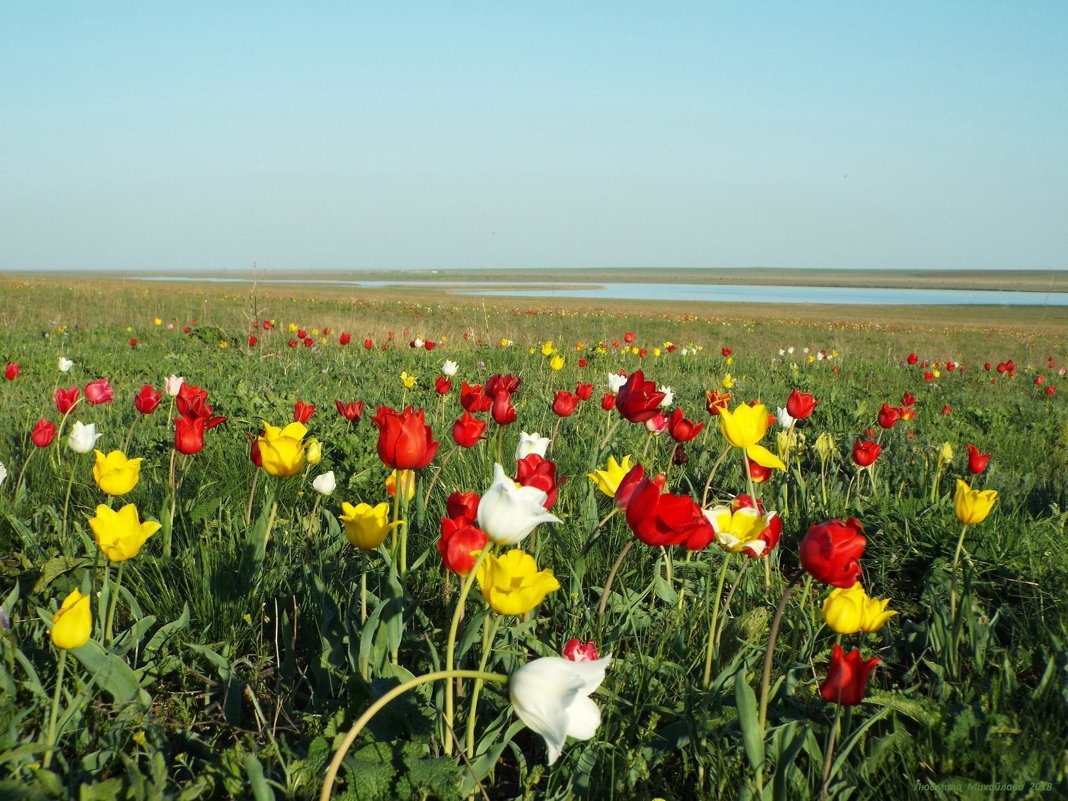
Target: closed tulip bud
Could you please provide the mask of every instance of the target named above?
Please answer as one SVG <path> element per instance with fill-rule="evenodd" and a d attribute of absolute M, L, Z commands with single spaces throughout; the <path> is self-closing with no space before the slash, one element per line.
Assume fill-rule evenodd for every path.
<path fill-rule="evenodd" d="M 956 489 L 954 497 L 954 510 L 957 518 L 963 525 L 975 525 L 985 520 L 996 502 L 997 492 L 993 490 L 980 491 L 971 489 L 964 481 L 958 479 L 956 483 Z"/>
<path fill-rule="evenodd" d="M 313 488 L 320 494 L 324 496 L 328 496 L 332 494 L 336 487 L 336 480 L 333 471 L 329 471 L 321 474 L 314 479 L 312 483 Z"/>
<path fill-rule="evenodd" d="M 441 533 L 438 546 L 445 568 L 450 572 L 463 576 L 469 575 L 477 560 L 477 553 L 485 548 L 488 540 L 483 532 L 473 525 L 471 520 L 459 516 L 459 518 L 444 518 L 441 522 Z"/>
<path fill-rule="evenodd" d="M 31 433 L 31 440 L 35 446 L 41 448 L 48 447 L 52 442 L 56 435 L 56 428 L 55 424 L 42 418 L 36 423 Z"/>
<path fill-rule="evenodd" d="M 888 619 L 896 614 L 894 610 L 886 611 L 890 599 L 881 600 L 868 597 L 859 580 L 851 588 L 837 588 L 831 591 L 823 605 L 823 616 L 826 623 L 833 631 L 840 634 L 871 633 L 879 631 Z"/>
<path fill-rule="evenodd" d="M 310 438 L 305 445 L 305 459 L 308 465 L 316 465 L 321 461 L 322 455 L 322 447 L 320 441 L 316 438 Z"/>
<path fill-rule="evenodd" d="M 116 512 L 105 505 L 97 505 L 94 517 L 89 520 L 89 524 L 94 534 L 96 542 L 102 553 L 112 562 L 120 562 L 137 556 L 145 542 L 161 528 L 160 523 L 151 520 L 141 521 L 136 506 L 129 503 Z"/>
<path fill-rule="evenodd" d="M 948 441 L 942 444 L 938 449 L 938 464 L 940 470 L 944 468 L 953 462 L 954 454 L 952 446 Z"/>
<path fill-rule="evenodd" d="M 102 378 L 87 384 L 84 389 L 84 394 L 86 399 L 89 404 L 94 405 L 108 403 L 114 401 L 114 391 L 106 378 Z"/>
<path fill-rule="evenodd" d="M 51 640 L 56 647 L 65 650 L 80 648 L 88 642 L 92 627 L 92 615 L 90 605 L 90 596 L 82 594 L 78 589 L 74 589 L 63 601 L 61 606 L 52 616 Z"/>
<path fill-rule="evenodd" d="M 504 615 L 524 615 L 540 604 L 548 593 L 559 589 L 560 585 L 550 569 L 539 571 L 534 557 L 517 548 L 508 552 L 499 558 L 491 553 L 486 555 L 479 567 L 476 577 L 485 601 L 498 613 Z"/>
<path fill-rule="evenodd" d="M 453 439 L 460 447 L 469 448 L 473 447 L 483 438 L 486 427 L 486 422 L 474 417 L 469 412 L 465 411 L 454 423 L 451 432 Z"/>
<path fill-rule="evenodd" d="M 93 469 L 93 477 L 101 491 L 111 496 L 121 496 L 132 490 L 138 482 L 141 458 L 129 459 L 120 450 L 110 451 L 107 455 L 96 449 L 96 459 Z"/>
<path fill-rule="evenodd" d="M 968 455 L 968 469 L 972 474 L 977 475 L 983 472 L 986 468 L 991 455 L 990 453 L 982 454 L 977 447 L 969 443 L 967 445 Z"/>
<path fill-rule="evenodd" d="M 389 503 L 383 502 L 373 507 L 366 503 L 361 503 L 355 506 L 343 502 L 340 519 L 344 526 L 345 535 L 351 544 L 363 550 L 373 550 L 383 543 L 389 532 L 402 521 L 389 523 Z"/>
<path fill-rule="evenodd" d="M 164 388 L 167 394 L 171 397 L 176 397 L 184 383 L 184 378 L 173 374 L 164 381 Z"/>
<path fill-rule="evenodd" d="M 548 753 L 547 764 L 552 765 L 559 757 L 568 736 L 583 740 L 591 739 L 596 733 L 601 721 L 600 709 L 589 697 L 603 682 L 611 657 L 587 661 L 575 661 L 558 657 L 543 657 L 528 663 L 517 670 L 510 678 L 510 697 L 513 709 L 522 722 L 545 740 Z"/>
<path fill-rule="evenodd" d="M 884 402 L 877 416 L 879 426 L 885 429 L 893 428 L 899 419 L 900 415 L 899 409 Z"/>
<path fill-rule="evenodd" d="M 832 657 L 828 669 L 826 678 L 820 688 L 821 697 L 828 702 L 848 706 L 857 705 L 863 700 L 869 675 L 874 668 L 882 660 L 875 658 L 864 661 L 859 650 L 854 650 L 846 654 L 837 642 L 833 646 Z"/>
<path fill-rule="evenodd" d="M 66 389 L 60 388 L 56 389 L 54 395 L 57 410 L 59 414 L 64 415 L 68 413 L 79 401 L 80 391 L 78 387 L 74 386 Z"/>
<path fill-rule="evenodd" d="M 144 384 L 134 398 L 135 409 L 143 415 L 147 415 L 153 413 L 158 406 L 162 397 L 162 391 L 157 391 L 149 384 Z"/>

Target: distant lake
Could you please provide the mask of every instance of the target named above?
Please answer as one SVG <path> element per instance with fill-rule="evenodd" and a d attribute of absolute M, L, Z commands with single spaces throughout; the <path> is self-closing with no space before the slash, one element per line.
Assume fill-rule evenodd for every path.
<path fill-rule="evenodd" d="M 496 284 L 437 281 L 361 281 L 318 279 L 264 279 L 257 283 L 277 285 L 339 286 L 357 288 L 435 288 L 455 295 L 539 298 L 569 298 L 609 300 L 706 301 L 749 303 L 859 305 L 910 305 L 1068 306 L 1068 293 L 983 290 L 875 288 L 648 283 L 575 284 L 508 281 Z M 218 283 L 253 283 L 247 278 L 171 276 L 143 276 L 140 280 Z"/>

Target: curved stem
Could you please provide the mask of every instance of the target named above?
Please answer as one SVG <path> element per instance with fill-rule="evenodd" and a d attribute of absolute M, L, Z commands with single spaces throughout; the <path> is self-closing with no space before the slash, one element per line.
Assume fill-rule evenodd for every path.
<path fill-rule="evenodd" d="M 706 690 L 711 682 L 720 605 L 724 585 L 729 561 L 729 553 L 725 553 L 716 588 L 710 623 L 704 670 L 703 686 Z"/>
<path fill-rule="evenodd" d="M 826 748 L 826 754 L 823 767 L 822 778 L 820 793 L 820 801 L 826 801 L 828 791 L 834 751 L 840 720 L 842 714 L 843 706 L 839 703 L 837 706 L 834 721 L 830 731 Z"/>
<path fill-rule="evenodd" d="M 597 454 L 599 455 L 602 450 L 606 447 L 622 421 L 623 417 L 618 417 L 609 429 L 597 448 Z"/>
<path fill-rule="evenodd" d="M 707 497 L 713 480 L 723 460 L 731 448 L 729 444 L 724 447 L 714 463 L 705 484 L 702 497 L 702 507 L 707 506 Z"/>
<path fill-rule="evenodd" d="M 40 449 L 35 448 L 34 451 L 30 451 L 29 455 L 25 458 L 17 480 L 14 485 L 14 489 L 13 500 L 17 501 L 19 496 L 19 492 L 22 485 L 26 469 L 35 451 Z"/>
<path fill-rule="evenodd" d="M 964 525 L 961 532 L 957 545 L 952 566 L 951 577 L 951 620 L 955 622 L 956 614 L 957 584 L 957 573 L 965 536 L 968 530 L 968 525 Z"/>
<path fill-rule="evenodd" d="M 483 679 L 476 679 L 472 691 L 467 727 L 467 760 L 473 760 L 475 756 L 475 733 L 477 717 L 477 707 L 479 695 L 484 683 Z M 478 672 L 485 672 L 489 654 L 500 624 L 501 616 L 494 613 L 492 623 L 484 622 L 484 636 L 482 646 L 482 652 Z"/>
<path fill-rule="evenodd" d="M 455 678 L 469 678 L 504 683 L 508 681 L 507 675 L 469 670 L 443 670 L 417 677 L 401 684 L 389 691 L 368 708 L 354 724 L 339 746 L 328 768 L 320 795 L 320 801 L 329 801 L 332 795 L 334 781 L 347 752 L 362 730 L 376 714 L 393 700 L 413 688 L 426 683 L 444 679 L 451 681 Z"/>
<path fill-rule="evenodd" d="M 771 676 L 774 653 L 782 620 L 787 602 L 804 572 L 803 571 L 796 574 L 787 586 L 777 606 L 769 634 L 769 638 L 764 661 L 759 709 L 759 726 L 762 733 L 765 729 L 766 718 L 771 680 Z"/>
<path fill-rule="evenodd" d="M 475 563 L 462 585 L 451 622 L 447 644 L 445 668 L 447 672 L 453 670 L 455 655 L 456 639 L 460 621 L 462 617 L 467 597 L 475 581 L 482 563 L 493 547 L 492 543 L 487 542 L 486 547 L 481 550 Z M 454 718 L 454 691 L 453 684 L 450 680 L 446 683 L 445 700 L 445 724 L 451 731 Z M 444 743 L 444 752 L 446 756 L 451 755 L 453 744 L 452 737 L 446 737 Z"/>
<path fill-rule="evenodd" d="M 65 496 L 63 516 L 62 535 L 65 539 L 67 530 L 68 511 L 71 493 L 74 477 L 77 465 L 77 461 L 73 459 L 71 466 L 71 470 Z"/>
<path fill-rule="evenodd" d="M 633 546 L 636 540 L 631 539 L 626 544 L 613 564 L 606 579 L 598 609 L 598 619 L 602 618 L 605 611 L 611 587 L 616 574 L 620 568 L 624 558 Z"/>

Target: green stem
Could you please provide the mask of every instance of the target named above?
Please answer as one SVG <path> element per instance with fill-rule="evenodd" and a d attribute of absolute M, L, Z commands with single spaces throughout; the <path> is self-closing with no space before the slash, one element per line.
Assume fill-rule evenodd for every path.
<path fill-rule="evenodd" d="M 707 497 L 714 478 L 723 460 L 732 447 L 728 443 L 721 451 L 719 455 L 713 464 L 705 484 L 702 497 L 702 507 L 707 506 Z"/>
<path fill-rule="evenodd" d="M 66 491 L 64 505 L 62 533 L 65 540 L 67 529 L 68 511 L 71 493 L 75 472 L 77 465 L 77 461 L 72 461 L 70 475 Z"/>
<path fill-rule="evenodd" d="M 770 691 L 772 666 L 774 654 L 782 619 L 784 615 L 786 604 L 802 575 L 805 575 L 803 571 L 795 575 L 785 589 L 776 609 L 769 634 L 769 638 L 764 660 L 759 709 L 759 724 L 762 735 L 765 730 L 766 717 Z"/>
<path fill-rule="evenodd" d="M 399 472 L 395 490 L 400 498 L 400 506 L 403 513 L 403 518 L 400 528 L 400 576 L 405 576 L 407 569 L 407 544 L 409 528 L 409 509 L 410 505 L 409 486 L 414 491 L 415 475 L 414 471 L 407 470 Z"/>
<path fill-rule="evenodd" d="M 951 620 L 955 622 L 956 616 L 957 584 L 957 574 L 960 558 L 963 548 L 964 539 L 968 529 L 968 525 L 964 525 L 961 532 L 957 545 L 952 566 L 951 577 Z"/>
<path fill-rule="evenodd" d="M 56 725 L 67 656 L 67 649 L 60 649 L 60 659 L 58 668 L 55 688 L 46 737 L 46 749 L 42 764 L 43 769 L 48 769 L 52 758 L 57 736 Z"/>
<path fill-rule="evenodd" d="M 114 616 L 118 600 L 119 590 L 121 585 L 123 570 L 125 562 L 119 562 L 117 574 L 114 586 L 109 595 L 109 600 L 104 639 L 105 647 L 110 647 L 112 640 L 112 636 Z"/>
<path fill-rule="evenodd" d="M 703 686 L 706 690 L 710 686 L 715 652 L 715 643 L 717 631 L 721 598 L 729 562 L 729 553 L 724 553 L 723 562 L 718 578 L 717 588 L 715 592 L 706 651 Z"/>
<path fill-rule="evenodd" d="M 634 545 L 636 539 L 630 539 L 621 551 L 616 560 L 613 564 L 606 579 L 598 609 L 598 619 L 603 618 L 612 584 L 616 575 L 622 564 L 624 558 Z"/>
<path fill-rule="evenodd" d="M 329 801 L 332 795 L 334 781 L 347 752 L 362 730 L 377 713 L 393 700 L 409 690 L 426 683 L 446 679 L 450 685 L 455 678 L 468 678 L 507 684 L 508 676 L 501 674 L 467 670 L 443 670 L 419 676 L 397 686 L 381 697 L 365 711 L 348 732 L 336 751 L 327 771 L 322 789 L 319 797 L 320 801 Z"/>
<path fill-rule="evenodd" d="M 830 731 L 826 748 L 826 753 L 823 768 L 820 795 L 820 801 L 826 801 L 829 787 L 831 770 L 833 762 L 833 755 L 837 737 L 843 706 L 839 703 L 837 705 L 835 717 Z"/>
<path fill-rule="evenodd" d="M 467 727 L 467 757 L 470 762 L 475 756 L 475 734 L 477 715 L 477 706 L 480 692 L 484 684 L 483 679 L 476 679 L 472 691 Z M 500 624 L 500 615 L 494 614 L 492 624 L 484 621 L 483 630 L 484 635 L 482 646 L 482 652 L 478 672 L 485 672 L 489 654 Z"/>
<path fill-rule="evenodd" d="M 445 672 L 453 671 L 455 656 L 456 639 L 460 621 L 463 615 L 466 600 L 475 581 L 479 568 L 492 549 L 494 544 L 487 542 L 486 547 L 482 549 L 472 569 L 464 581 L 454 610 L 447 642 Z M 454 718 L 454 691 L 453 684 L 450 680 L 446 683 L 445 698 L 445 725 L 451 732 Z M 445 756 L 451 755 L 453 746 L 451 737 L 446 737 L 443 745 Z"/>
<path fill-rule="evenodd" d="M 367 575 L 366 568 L 361 572 L 360 591 L 360 617 L 361 627 L 366 624 L 367 616 Z M 364 681 L 368 681 L 370 673 L 369 668 L 369 657 L 361 655 L 359 661 L 360 674 Z"/>

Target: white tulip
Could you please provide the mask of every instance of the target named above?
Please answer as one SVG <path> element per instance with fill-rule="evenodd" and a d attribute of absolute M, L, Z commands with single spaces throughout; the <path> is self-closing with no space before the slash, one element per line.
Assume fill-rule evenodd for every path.
<path fill-rule="evenodd" d="M 784 428 L 789 428 L 795 423 L 795 418 L 790 415 L 786 408 L 781 408 L 777 408 L 777 420 L 780 426 Z"/>
<path fill-rule="evenodd" d="M 533 453 L 538 455 L 544 457 L 551 439 L 547 437 L 543 437 L 537 432 L 530 434 L 522 431 L 515 456 L 517 462 L 527 456 Z"/>
<path fill-rule="evenodd" d="M 77 453 L 82 454 L 87 453 L 94 448 L 96 442 L 103 434 L 97 432 L 95 424 L 84 425 L 79 421 L 75 421 L 68 438 L 68 445 L 71 450 Z"/>
<path fill-rule="evenodd" d="M 543 522 L 561 523 L 560 519 L 546 510 L 544 504 L 548 496 L 544 491 L 531 487 L 517 486 L 515 481 L 505 473 L 501 464 L 494 464 L 494 481 L 480 500 L 477 517 L 479 527 L 493 543 L 505 545 L 515 545 L 525 539 L 537 525 Z"/>
<path fill-rule="evenodd" d="M 312 483 L 313 488 L 322 495 L 327 496 L 332 494 L 336 487 L 336 481 L 333 471 L 329 471 L 316 477 Z"/>
<path fill-rule="evenodd" d="M 171 397 L 176 397 L 179 393 L 180 389 L 184 382 L 184 378 L 173 374 L 164 381 L 165 392 Z"/>
<path fill-rule="evenodd" d="M 627 382 L 627 376 L 622 376 L 616 373 L 608 373 L 608 386 L 611 393 L 618 393 L 619 389 Z"/>
<path fill-rule="evenodd" d="M 59 357 L 58 362 L 58 368 L 60 372 L 67 373 L 74 366 L 74 362 L 64 357 Z"/>
<path fill-rule="evenodd" d="M 442 374 L 447 377 L 451 377 L 455 376 L 458 370 L 458 366 L 457 363 L 451 360 L 446 360 L 443 364 L 441 370 Z"/>
<path fill-rule="evenodd" d="M 660 403 L 660 408 L 665 408 L 671 405 L 674 399 L 674 389 L 669 386 L 658 386 L 657 390 L 664 393 L 665 396 Z"/>
<path fill-rule="evenodd" d="M 415 349 L 423 348 L 426 342 L 421 338 L 416 337 L 412 342 Z"/>
<path fill-rule="evenodd" d="M 1 487 L 8 475 L 7 467 L 0 461 L 0 485 Z"/>
<path fill-rule="evenodd" d="M 548 749 L 548 764 L 552 765 L 558 758 L 568 736 L 583 740 L 591 739 L 602 721 L 598 705 L 589 697 L 603 682 L 611 657 L 583 662 L 576 662 L 558 657 L 545 657 L 534 660 L 519 668 L 510 678 L 510 697 L 513 708 L 523 724 L 544 738 Z"/>

